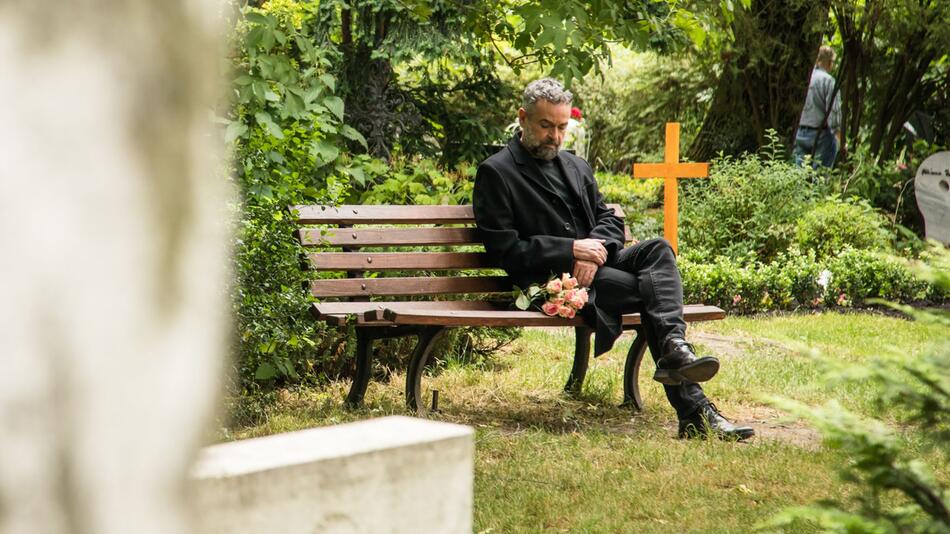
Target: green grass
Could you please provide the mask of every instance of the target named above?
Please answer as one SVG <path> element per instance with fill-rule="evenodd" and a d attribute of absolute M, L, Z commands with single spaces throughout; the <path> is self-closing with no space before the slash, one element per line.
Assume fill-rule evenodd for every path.
<path fill-rule="evenodd" d="M 829 313 L 734 319 L 691 326 L 690 336 L 707 342 L 698 344 L 701 352 L 716 347 L 724 368 L 705 390 L 727 414 L 764 422 L 769 434 L 744 444 L 676 440 L 675 417 L 659 385 L 647 379 L 654 366 L 645 361 L 641 383 L 646 409 L 638 414 L 618 407 L 622 394 L 621 373 L 630 338 L 625 335 L 611 352 L 592 362 L 582 395 L 575 400 L 560 393 L 572 363 L 573 331 L 565 329 L 527 329 L 521 338 L 481 368 L 445 363 L 426 382 L 426 389 L 439 388 L 441 412 L 429 418 L 471 425 L 476 429 L 475 514 L 476 532 L 741 532 L 784 507 L 850 495 L 851 488 L 837 481 L 836 470 L 846 459 L 824 447 L 801 423 L 782 423 L 777 412 L 763 405 L 762 396 L 780 395 L 816 404 L 836 396 L 858 412 L 874 413 L 876 394 L 870 386 L 838 385 L 830 390 L 820 384 L 823 372 L 797 345 L 808 344 L 842 361 L 855 362 L 883 355 L 895 358 L 913 358 L 941 339 L 937 328 L 879 315 Z M 261 424 L 228 429 L 227 438 L 243 438 L 405 412 L 402 396 L 404 375 L 396 372 L 385 381 L 371 383 L 365 408 L 349 412 L 340 407 L 349 384 L 340 382 L 323 389 L 286 392 Z M 947 466 L 937 469 L 942 480 L 950 478 Z"/>

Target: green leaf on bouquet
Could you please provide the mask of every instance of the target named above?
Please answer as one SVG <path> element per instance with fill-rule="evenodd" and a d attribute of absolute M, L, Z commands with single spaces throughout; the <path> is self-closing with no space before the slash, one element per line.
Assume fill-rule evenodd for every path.
<path fill-rule="evenodd" d="M 532 299 L 540 294 L 542 290 L 539 286 L 535 285 L 532 285 L 528 290 L 528 296 Z"/>
<path fill-rule="evenodd" d="M 529 298 L 524 294 L 519 292 L 519 294 L 516 299 L 515 304 L 516 307 L 522 310 L 527 310 L 530 306 L 531 302 Z"/>

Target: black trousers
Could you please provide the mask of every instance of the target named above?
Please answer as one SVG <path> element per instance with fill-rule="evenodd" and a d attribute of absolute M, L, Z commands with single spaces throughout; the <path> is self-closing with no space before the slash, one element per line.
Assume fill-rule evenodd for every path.
<path fill-rule="evenodd" d="M 683 318 L 683 297 L 682 282 L 672 248 L 665 239 L 653 239 L 641 242 L 622 250 L 609 262 L 598 269 L 593 285 L 597 295 L 597 307 L 609 313 L 640 313 L 649 349 L 654 361 L 660 358 L 662 345 L 669 336 L 685 337 L 686 323 Z M 678 386 L 664 385 L 666 396 L 680 419 L 691 415 L 706 399 L 700 384 L 685 382 Z"/>

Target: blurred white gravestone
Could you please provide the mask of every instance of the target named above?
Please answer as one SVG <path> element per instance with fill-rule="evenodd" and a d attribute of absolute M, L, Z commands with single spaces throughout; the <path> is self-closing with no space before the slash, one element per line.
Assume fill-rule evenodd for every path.
<path fill-rule="evenodd" d="M 0 100 L 5 104 L 0 129 L 0 327 L 3 366 L 0 383 L 0 533 L 176 534 L 190 531 L 184 488 L 190 466 L 215 406 L 228 335 L 227 189 L 218 160 L 221 134 L 212 130 L 208 113 L 220 96 L 216 73 L 221 52 L 220 1 L 117 0 L 0 2 Z"/>
<path fill-rule="evenodd" d="M 929 239 L 934 239 L 950 246 L 950 150 L 933 154 L 923 161 L 917 171 L 915 182 L 915 194 L 918 206 L 924 218 L 925 224 L 925 236 Z"/>
<path fill-rule="evenodd" d="M 200 511 L 199 531 L 206 534 L 247 534 L 273 532 L 284 534 L 348 534 L 353 533 L 464 534 L 472 533 L 473 467 L 473 431 L 470 427 L 404 417 L 387 417 L 378 419 L 216 445 L 204 449 L 192 473 L 196 481 L 194 502 Z"/>

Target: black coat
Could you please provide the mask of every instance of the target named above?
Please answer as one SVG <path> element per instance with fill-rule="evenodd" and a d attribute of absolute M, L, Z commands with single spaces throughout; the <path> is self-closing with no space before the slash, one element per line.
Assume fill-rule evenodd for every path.
<path fill-rule="evenodd" d="M 574 266 L 573 243 L 578 237 L 569 209 L 551 186 L 516 136 L 503 149 L 480 164 L 476 175 L 473 198 L 474 215 L 481 238 L 489 255 L 498 262 L 517 286 L 526 288 L 533 283 L 543 284 L 553 275 L 572 272 Z M 556 160 L 563 170 L 579 208 L 578 216 L 586 217 L 591 232 L 585 237 L 604 239 L 609 263 L 624 246 L 624 224 L 604 202 L 590 167 L 584 160 L 561 150 Z M 597 355 L 609 349 L 621 331 L 619 313 L 609 313 L 597 307 L 595 291 L 591 289 L 589 303 L 581 312 L 589 326 L 594 327 L 597 335 L 595 349 Z"/>

